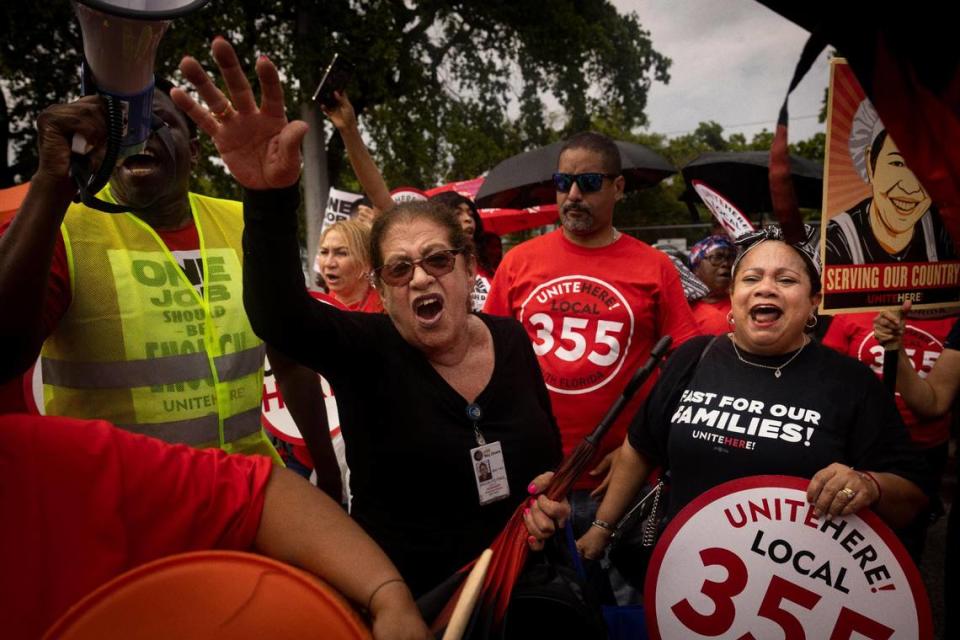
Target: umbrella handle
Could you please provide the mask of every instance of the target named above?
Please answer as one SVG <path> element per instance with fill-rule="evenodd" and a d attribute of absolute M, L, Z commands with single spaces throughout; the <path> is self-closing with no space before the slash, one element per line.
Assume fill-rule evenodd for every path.
<path fill-rule="evenodd" d="M 459 598 L 451 615 L 450 620 L 443 635 L 441 640 L 460 640 L 464 633 L 471 617 L 480 593 L 484 578 L 489 567 L 493 553 L 489 548 L 482 552 L 466 579 Z"/>
<path fill-rule="evenodd" d="M 660 360 L 665 354 L 672 344 L 672 337 L 664 334 L 651 350 L 650 355 L 642 367 L 638 369 L 624 388 L 622 392 L 595 429 L 585 440 L 596 446 L 618 417 L 622 410 L 639 388 L 650 376 Z"/>

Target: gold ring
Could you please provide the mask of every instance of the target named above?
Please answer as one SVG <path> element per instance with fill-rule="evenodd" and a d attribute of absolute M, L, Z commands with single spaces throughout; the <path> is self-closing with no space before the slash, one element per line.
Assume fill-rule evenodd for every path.
<path fill-rule="evenodd" d="M 839 493 L 844 494 L 848 500 L 852 499 L 856 495 L 856 491 L 848 487 L 844 487 L 846 488 L 841 489 Z"/>
<path fill-rule="evenodd" d="M 228 100 L 222 111 L 216 112 L 211 111 L 211 115 L 219 122 L 223 120 L 225 116 L 233 111 L 233 106 Z"/>

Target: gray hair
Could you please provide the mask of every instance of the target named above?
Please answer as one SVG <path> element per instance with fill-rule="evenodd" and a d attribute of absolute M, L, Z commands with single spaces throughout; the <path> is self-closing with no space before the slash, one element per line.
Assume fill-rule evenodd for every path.
<path fill-rule="evenodd" d="M 853 165 L 864 182 L 869 182 L 866 161 L 867 151 L 873 144 L 876 138 L 886 129 L 869 99 L 865 98 L 860 104 L 853 118 L 848 143 L 849 152 Z"/>

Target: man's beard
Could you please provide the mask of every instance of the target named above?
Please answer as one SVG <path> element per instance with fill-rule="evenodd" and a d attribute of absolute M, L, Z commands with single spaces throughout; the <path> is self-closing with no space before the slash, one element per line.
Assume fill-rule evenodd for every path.
<path fill-rule="evenodd" d="M 562 225 L 568 232 L 576 234 L 588 233 L 594 230 L 595 220 L 589 208 L 581 205 L 564 205 L 560 216 Z M 570 211 L 577 215 L 570 215 Z"/>

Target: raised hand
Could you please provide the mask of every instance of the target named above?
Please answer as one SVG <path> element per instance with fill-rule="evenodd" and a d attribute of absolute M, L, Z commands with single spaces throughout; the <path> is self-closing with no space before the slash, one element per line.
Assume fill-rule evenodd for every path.
<path fill-rule="evenodd" d="M 67 197 L 72 197 L 76 190 L 76 185 L 71 176 L 71 153 L 74 136 L 79 134 L 86 143 L 86 148 L 75 150 L 80 153 L 90 153 L 93 167 L 98 167 L 105 151 L 104 142 L 107 136 L 105 108 L 102 98 L 95 96 L 87 96 L 72 103 L 52 105 L 42 112 L 37 121 L 37 134 L 39 154 L 39 167 L 32 180 L 42 182 Z"/>
<path fill-rule="evenodd" d="M 259 107 L 233 48 L 223 37 L 216 37 L 211 46 L 211 51 L 225 83 L 229 97 L 220 91 L 197 60 L 187 55 L 181 60 L 180 69 L 189 82 L 196 88 L 206 107 L 200 105 L 184 91 L 178 88 L 172 90 L 171 97 L 178 107 L 211 137 L 226 166 L 241 185 L 250 189 L 266 189 L 287 187 L 295 183 L 299 176 L 301 163 L 300 144 L 308 129 L 306 123 L 299 121 L 288 122 L 285 113 L 282 88 L 276 66 L 264 55 L 255 62 L 262 95 Z"/>
<path fill-rule="evenodd" d="M 354 109 L 349 99 L 344 91 L 335 91 L 333 94 L 337 104 L 334 108 L 330 108 L 320 105 L 320 109 L 331 121 L 338 130 L 342 130 L 345 128 L 357 128 L 357 121 Z"/>

